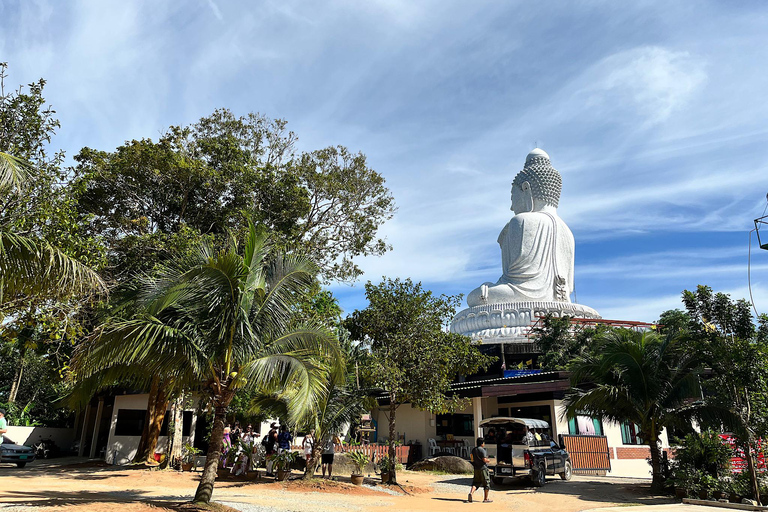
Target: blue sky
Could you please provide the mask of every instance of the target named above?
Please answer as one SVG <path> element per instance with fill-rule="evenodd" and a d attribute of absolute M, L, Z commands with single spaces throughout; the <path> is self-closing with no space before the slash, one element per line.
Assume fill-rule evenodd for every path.
<path fill-rule="evenodd" d="M 752 220 L 764 210 L 768 185 L 768 3 L 687 1 L 571 2 L 333 1 L 329 2 L 188 0 L 184 2 L 132 1 L 0 1 L 0 61 L 10 62 L 10 85 L 47 78 L 46 97 L 56 110 L 63 126 L 52 144 L 71 155 L 84 145 L 109 151 L 130 138 L 155 137 L 170 125 L 188 124 L 224 105 L 240 115 L 252 111 L 287 119 L 304 151 L 339 143 L 368 154 L 370 165 L 385 176 L 399 207 L 396 217 L 381 229 L 394 248 L 386 256 L 361 261 L 367 279 L 410 277 L 438 293 L 461 294 L 500 275 L 500 254 L 495 237 L 509 219 L 509 184 L 536 143 L 547 151 L 565 181 L 559 214 L 570 226 L 576 239 L 576 294 L 578 301 L 595 308 L 606 318 L 653 321 L 662 310 L 679 306 L 680 291 L 706 283 L 737 298 L 747 296 L 747 242 Z M 768 251 L 754 251 L 752 269 L 754 298 L 759 310 L 768 311 Z M 366 304 L 361 284 L 333 288 L 347 312 Z"/>

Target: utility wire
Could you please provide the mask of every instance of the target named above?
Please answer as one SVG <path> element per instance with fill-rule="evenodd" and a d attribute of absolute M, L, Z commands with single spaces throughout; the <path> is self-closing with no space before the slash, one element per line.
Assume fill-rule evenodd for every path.
<path fill-rule="evenodd" d="M 748 261 L 748 284 L 750 299 L 754 311 L 756 316 L 759 316 L 754 301 L 752 292 L 751 281 L 751 247 L 752 233 L 757 230 L 754 229 L 749 232 L 749 238 Z"/>

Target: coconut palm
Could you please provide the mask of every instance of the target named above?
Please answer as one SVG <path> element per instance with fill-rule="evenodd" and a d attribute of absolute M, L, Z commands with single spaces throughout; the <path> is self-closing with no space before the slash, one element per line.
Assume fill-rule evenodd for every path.
<path fill-rule="evenodd" d="M 312 408 L 296 409 L 291 406 L 291 395 L 297 391 L 290 388 L 284 391 L 263 390 L 255 395 L 250 405 L 250 412 L 256 414 L 269 411 L 270 416 L 287 418 L 289 422 L 306 432 L 314 431 L 314 442 L 313 449 L 305 468 L 305 478 L 313 478 L 319 463 L 323 445 L 332 439 L 365 413 L 370 400 L 364 393 L 347 385 L 347 376 L 344 371 L 333 373 L 329 372 L 325 374 L 326 383 L 323 390 L 317 395 Z"/>
<path fill-rule="evenodd" d="M 674 337 L 663 338 L 652 332 L 637 332 L 624 329 L 613 329 L 600 335 L 596 349 L 572 361 L 570 366 L 573 389 L 565 398 L 566 412 L 569 417 L 584 414 L 617 422 L 631 422 L 639 426 L 639 436 L 650 448 L 654 489 L 660 489 L 663 484 L 659 438 L 663 427 L 681 424 L 685 412 L 692 412 L 688 406 L 692 398 L 699 396 L 698 368 L 693 357 L 685 352 Z"/>
<path fill-rule="evenodd" d="M 29 296 L 52 296 L 57 297 L 74 293 L 105 292 L 106 288 L 102 280 L 93 270 L 67 255 L 58 248 L 43 239 L 14 233 L 0 226 L 0 307 L 12 309 L 13 301 L 27 301 Z M 26 162 L 7 153 L 0 152 L 0 193 L 20 192 L 24 183 L 32 177 L 32 167 Z"/>
<path fill-rule="evenodd" d="M 161 268 L 153 277 L 145 276 L 136 281 L 131 306 L 136 314 L 128 320 L 115 320 L 103 326 L 89 341 L 78 348 L 74 359 L 76 372 L 84 378 L 108 366 L 138 364 L 145 371 L 176 381 L 197 381 L 214 411 L 214 421 L 206 464 L 194 500 L 205 503 L 210 501 L 221 451 L 226 410 L 237 390 L 251 386 L 291 386 L 298 391 L 291 396 L 290 406 L 298 410 L 310 407 L 323 387 L 322 375 L 327 369 L 321 361 L 338 361 L 338 345 L 327 329 L 312 324 L 302 323 L 295 318 L 296 304 L 312 283 L 318 268 L 306 258 L 272 249 L 266 234 L 251 225 L 242 254 L 233 240 L 226 249 L 215 252 L 203 244 L 195 254 Z"/>

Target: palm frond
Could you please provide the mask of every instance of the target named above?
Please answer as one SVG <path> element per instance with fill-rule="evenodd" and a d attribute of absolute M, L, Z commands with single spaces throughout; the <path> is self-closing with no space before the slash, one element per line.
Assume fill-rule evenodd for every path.
<path fill-rule="evenodd" d="M 0 287 L 3 296 L 10 297 L 17 294 L 62 296 L 74 293 L 78 294 L 107 293 L 106 285 L 96 272 L 47 242 L 7 232 L 0 231 Z"/>
<path fill-rule="evenodd" d="M 0 152 L 0 191 L 5 191 L 13 188 L 20 190 L 23 184 L 32 178 L 32 173 L 33 169 L 31 165 L 24 160 L 4 152 Z"/>

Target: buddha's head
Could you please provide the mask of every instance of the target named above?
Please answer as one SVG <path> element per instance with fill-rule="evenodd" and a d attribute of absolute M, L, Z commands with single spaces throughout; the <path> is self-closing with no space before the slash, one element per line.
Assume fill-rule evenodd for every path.
<path fill-rule="evenodd" d="M 552 167 L 547 153 L 537 148 L 528 154 L 524 168 L 517 174 L 512 183 L 511 198 L 511 209 L 517 214 L 533 211 L 540 211 L 547 206 L 557 208 L 562 188 L 562 179 L 560 173 Z"/>

